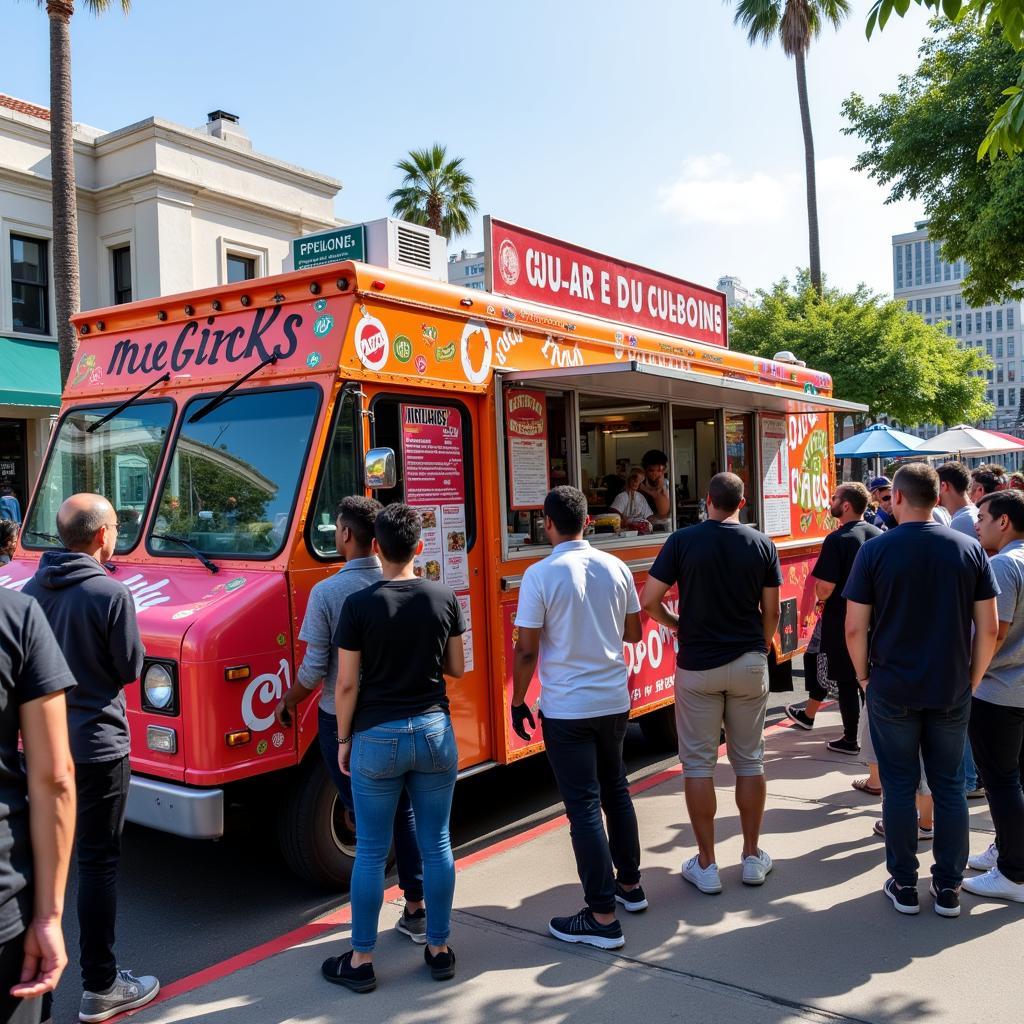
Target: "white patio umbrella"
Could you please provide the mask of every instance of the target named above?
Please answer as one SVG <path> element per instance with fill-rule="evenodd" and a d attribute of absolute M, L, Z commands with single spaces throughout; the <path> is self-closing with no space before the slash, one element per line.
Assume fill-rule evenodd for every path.
<path fill-rule="evenodd" d="M 925 455 L 955 452 L 962 456 L 975 457 L 991 456 L 1024 450 L 1024 442 L 1005 435 L 962 424 L 947 430 L 924 442 L 918 450 L 918 454 Z"/>

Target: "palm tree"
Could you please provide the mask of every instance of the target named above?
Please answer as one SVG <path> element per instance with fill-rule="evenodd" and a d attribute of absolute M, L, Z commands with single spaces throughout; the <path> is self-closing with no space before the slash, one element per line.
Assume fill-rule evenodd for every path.
<path fill-rule="evenodd" d="M 56 321 L 62 387 L 68 378 L 77 348 L 77 339 L 69 318 L 79 311 L 80 297 L 76 187 L 72 114 L 70 22 L 74 12 L 74 0 L 37 0 L 38 5 L 46 9 L 50 31 L 50 90 L 51 170 L 54 247 L 53 257 Z M 86 9 L 97 15 L 110 9 L 116 0 L 82 0 Z M 131 0 L 118 0 L 125 15 L 130 11 Z"/>
<path fill-rule="evenodd" d="M 810 280 L 820 296 L 822 290 L 813 139 L 810 118 L 805 64 L 807 52 L 813 39 L 817 38 L 827 22 L 837 30 L 850 12 L 850 0 L 736 0 L 734 23 L 746 29 L 749 43 L 771 45 L 776 38 L 780 41 L 785 54 L 795 59 L 799 103 L 804 142 L 809 240 Z"/>
<path fill-rule="evenodd" d="M 401 186 L 389 195 L 394 216 L 418 224 L 428 226 L 449 240 L 469 233 L 471 228 L 469 215 L 477 211 L 478 205 L 473 193 L 474 180 L 462 168 L 463 158 L 448 159 L 446 147 L 436 143 L 428 149 L 410 151 L 408 157 L 397 162 L 396 167 L 405 173 Z"/>

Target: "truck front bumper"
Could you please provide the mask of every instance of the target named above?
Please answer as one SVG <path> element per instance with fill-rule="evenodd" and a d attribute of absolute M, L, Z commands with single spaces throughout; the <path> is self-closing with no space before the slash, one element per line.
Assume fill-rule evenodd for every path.
<path fill-rule="evenodd" d="M 224 792 L 221 788 L 196 789 L 163 781 L 131 775 L 126 815 L 128 821 L 155 829 L 189 838 L 209 839 L 221 837 L 224 831 Z"/>

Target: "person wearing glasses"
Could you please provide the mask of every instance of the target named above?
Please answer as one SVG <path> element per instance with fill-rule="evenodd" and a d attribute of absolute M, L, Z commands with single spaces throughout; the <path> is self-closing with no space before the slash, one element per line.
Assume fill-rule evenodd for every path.
<path fill-rule="evenodd" d="M 872 479 L 868 484 L 871 500 L 877 507 L 874 517 L 870 522 L 881 530 L 888 530 L 898 525 L 892 514 L 892 493 L 891 480 L 885 476 L 880 476 Z"/>

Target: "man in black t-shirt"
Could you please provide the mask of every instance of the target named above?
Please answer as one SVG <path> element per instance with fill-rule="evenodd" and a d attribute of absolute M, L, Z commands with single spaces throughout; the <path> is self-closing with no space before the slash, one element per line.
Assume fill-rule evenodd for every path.
<path fill-rule="evenodd" d="M 931 520 L 939 492 L 938 474 L 924 463 L 901 467 L 893 482 L 893 510 L 900 527 L 860 547 L 842 595 L 847 599 L 846 636 L 850 657 L 868 703 L 868 722 L 884 789 L 883 819 L 889 877 L 883 891 L 901 914 L 918 914 L 918 826 L 915 800 L 923 762 L 935 806 L 934 859 L 931 888 L 936 913 L 949 917 L 959 916 L 959 890 L 968 856 L 968 816 L 964 785 L 963 759 L 972 690 L 980 683 L 994 651 L 998 628 L 995 597 L 1000 592 L 980 544 Z"/>
<path fill-rule="evenodd" d="M 65 693 L 76 684 L 38 604 L 30 598 L 0 587 L 0 851 L 0 994 L 0 1024 L 32 1024 L 42 1019 L 42 995 L 54 990 L 67 962 L 61 922 L 75 816 L 74 766 L 68 741 Z M 19 729 L 24 741 L 24 763 L 18 749 Z"/>
<path fill-rule="evenodd" d="M 823 603 L 820 654 L 825 657 L 827 678 L 836 682 L 843 727 L 843 737 L 828 742 L 827 747 L 834 752 L 855 755 L 860 749 L 857 741 L 862 695 L 846 646 L 845 635 L 846 601 L 842 593 L 857 554 L 864 543 L 881 535 L 882 531 L 864 521 L 863 517 L 869 498 L 867 489 L 859 482 L 839 484 L 831 498 L 829 514 L 840 522 L 839 528 L 825 538 L 813 571 L 816 598 Z M 792 706 L 786 708 L 786 713 L 798 726 L 808 729 L 812 727 L 820 700 L 811 699 L 803 710 L 797 710 Z"/>
<path fill-rule="evenodd" d="M 651 569 L 641 597 L 644 610 L 657 621 L 678 631 L 678 647 L 675 702 L 680 758 L 685 770 L 685 797 L 699 852 L 682 866 L 683 877 L 704 893 L 718 893 L 722 887 L 715 858 L 714 841 L 716 803 L 713 777 L 723 723 L 726 731 L 727 753 L 736 775 L 736 797 L 743 835 L 742 881 L 751 885 L 762 885 L 773 866 L 770 856 L 758 846 L 765 801 L 763 725 L 768 694 L 767 654 L 779 623 L 782 578 L 777 550 L 770 538 L 738 520 L 745 501 L 742 479 L 732 473 L 719 473 L 710 480 L 707 497 L 708 521 L 676 531 L 667 541 Z M 679 586 L 679 615 L 673 614 L 662 602 L 672 586 Z"/>

